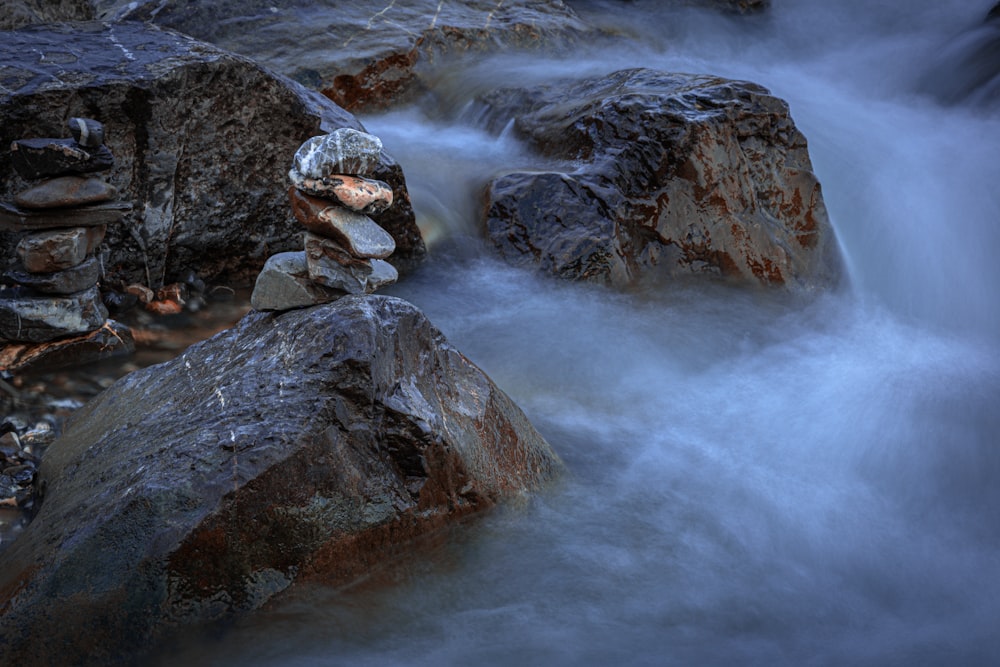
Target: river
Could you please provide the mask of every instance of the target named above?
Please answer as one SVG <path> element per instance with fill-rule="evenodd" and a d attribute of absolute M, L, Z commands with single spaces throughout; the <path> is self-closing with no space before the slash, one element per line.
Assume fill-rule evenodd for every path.
<path fill-rule="evenodd" d="M 350 587 L 303 589 L 228 629 L 174 646 L 164 664 L 262 665 L 1000 665 L 1000 262 L 1000 114 L 972 103 L 948 106 L 917 91 L 952 37 L 985 17 L 992 0 L 775 0 L 768 16 L 752 20 L 666 7 L 658 2 L 577 2 L 592 20 L 632 31 L 627 41 L 582 48 L 567 58 L 501 57 L 440 74 L 432 102 L 362 120 L 402 163 L 431 253 L 425 266 L 389 291 L 419 305 L 445 334 L 520 405 L 565 461 L 568 474 L 553 488 L 458 527 Z M 790 103 L 793 118 L 804 133 L 848 267 L 848 287 L 807 301 L 722 287 L 661 284 L 626 293 L 566 282 L 508 267 L 479 239 L 477 191 L 492 172 L 538 164 L 512 137 L 487 135 L 466 116 L 472 94 L 491 87 L 636 66 L 726 76 L 759 82 Z"/>

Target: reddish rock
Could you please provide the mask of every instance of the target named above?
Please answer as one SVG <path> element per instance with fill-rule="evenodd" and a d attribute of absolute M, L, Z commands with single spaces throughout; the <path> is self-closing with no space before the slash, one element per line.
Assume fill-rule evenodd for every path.
<path fill-rule="evenodd" d="M 392 189 L 384 182 L 356 176 L 334 174 L 318 179 L 305 177 L 294 169 L 289 172 L 289 177 L 295 187 L 307 194 L 334 201 L 354 211 L 369 215 L 380 213 L 391 206 L 393 199 Z"/>
<path fill-rule="evenodd" d="M 393 253 L 395 247 L 393 238 L 386 231 L 365 215 L 337 206 L 331 206 L 329 202 L 306 194 L 291 185 L 289 192 L 293 213 L 306 229 L 320 236 L 330 238 L 355 257 L 384 259 Z"/>
<path fill-rule="evenodd" d="M 680 75 L 635 68 L 597 78 L 569 81 L 528 89 L 503 89 L 482 97 L 483 115 L 497 132 L 513 120 L 515 131 L 543 154 L 575 165 L 565 172 L 512 172 L 495 179 L 487 189 L 486 222 L 491 240 L 511 263 L 537 266 L 564 278 L 592 280 L 624 287 L 648 276 L 713 276 L 737 283 L 807 289 L 830 287 L 839 281 L 842 267 L 837 244 L 809 158 L 806 139 L 791 120 L 787 104 L 756 84 L 706 76 Z"/>
<path fill-rule="evenodd" d="M 106 229 L 104 225 L 92 227 L 80 227 L 42 231 L 26 234 L 18 244 L 16 251 L 26 271 L 36 273 L 47 273 L 64 270 L 81 264 L 99 245 L 104 237 Z"/>
<path fill-rule="evenodd" d="M 99 178 L 76 176 L 64 176 L 44 181 L 35 186 L 16 195 L 14 201 L 17 206 L 27 209 L 44 209 L 85 205 L 113 200 L 117 195 L 117 189 L 112 185 Z"/>

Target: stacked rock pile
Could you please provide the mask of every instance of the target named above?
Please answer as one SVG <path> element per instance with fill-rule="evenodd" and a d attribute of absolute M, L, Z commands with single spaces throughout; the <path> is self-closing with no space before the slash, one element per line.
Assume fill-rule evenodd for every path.
<path fill-rule="evenodd" d="M 382 145 L 378 137 L 348 128 L 341 128 L 330 134 L 310 138 L 296 152 L 289 175 L 292 184 L 288 191 L 293 213 L 306 229 L 303 251 L 279 253 L 270 257 L 258 277 L 251 298 L 251 306 L 258 310 L 284 310 L 330 302 L 348 294 L 370 293 L 381 287 L 395 282 L 398 276 L 396 269 L 385 260 L 396 248 L 392 236 L 367 216 L 384 211 L 393 203 L 393 192 L 388 184 L 371 178 L 378 164 Z"/>
<path fill-rule="evenodd" d="M 107 225 L 120 222 L 132 205 L 116 201 L 117 189 L 95 174 L 112 168 L 113 156 L 104 143 L 104 125 L 92 119 L 72 118 L 68 123 L 72 139 L 43 138 L 15 140 L 11 146 L 12 166 L 25 181 L 38 181 L 15 196 L 14 202 L 0 202 L 0 230 L 24 232 L 16 248 L 19 263 L 4 275 L 4 283 L 13 286 L 0 291 L 0 343 L 6 343 L 4 350 L 19 342 L 18 359 L 37 358 L 38 350 L 64 357 L 67 344 L 76 350 L 73 355 L 86 354 L 86 338 L 99 331 L 113 334 L 91 336 L 100 342 L 95 350 L 101 358 L 130 347 L 127 328 L 110 321 L 97 285 L 101 269 L 95 251 L 104 238 Z M 13 361 L 0 353 L 0 366 L 9 367 Z"/>

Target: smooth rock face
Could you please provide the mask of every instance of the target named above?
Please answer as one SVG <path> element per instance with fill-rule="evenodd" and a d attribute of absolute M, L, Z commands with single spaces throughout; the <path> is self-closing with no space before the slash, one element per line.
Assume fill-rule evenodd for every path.
<path fill-rule="evenodd" d="M 19 258 L 27 271 L 35 273 L 45 273 L 63 270 L 79 265 L 98 247 L 105 235 L 105 226 L 49 230 L 26 234 L 19 243 L 16 249 Z"/>
<path fill-rule="evenodd" d="M 276 253 L 268 259 L 257 278 L 251 297 L 251 307 L 259 311 L 284 310 L 327 303 L 343 297 L 346 292 L 336 289 L 331 289 L 310 280 L 305 251 Z"/>
<path fill-rule="evenodd" d="M 53 24 L 6 32 L 0 42 L 0 60 L 5 66 L 0 95 L 0 148 L 22 137 L 67 136 L 66 118 L 79 117 L 98 118 L 106 127 L 105 142 L 116 158 L 108 179 L 118 187 L 120 199 L 134 206 L 124 223 L 108 229 L 106 266 L 109 281 L 124 284 L 142 283 L 156 290 L 193 270 L 205 281 L 250 285 L 271 253 L 300 249 L 301 230 L 288 207 L 284 191 L 291 157 L 305 139 L 343 127 L 364 129 L 355 118 L 324 98 L 245 59 L 177 33 L 132 21 Z M 412 266 L 426 253 L 414 219 L 401 168 L 383 151 L 375 177 L 393 187 L 394 204 L 375 218 L 395 239 L 399 266 Z M 7 150 L 0 152 L 0 199 L 9 200 L 31 185 L 16 177 Z M 0 209 L 0 227 L 23 230 L 36 220 Z M 0 269 L 8 269 L 18 237 L 0 233 Z M 186 11 L 202 11 L 203 3 L 186 3 Z M 59 59 L 39 59 L 37 53 L 59 53 Z M 81 224 L 63 221 L 59 226 Z"/>
<path fill-rule="evenodd" d="M 99 178 L 74 176 L 64 176 L 44 181 L 16 195 L 14 201 L 17 206 L 27 209 L 44 209 L 85 205 L 113 200 L 117 195 L 117 190 L 114 186 Z"/>
<path fill-rule="evenodd" d="M 342 174 L 368 176 L 377 167 L 383 144 L 378 137 L 350 128 L 339 128 L 331 133 L 311 138 L 302 144 L 295 154 L 293 160 L 293 169 L 304 178 L 313 179 L 320 179 L 333 174 Z"/>
<path fill-rule="evenodd" d="M 62 297 L 50 296 L 40 297 L 21 294 L 14 290 L 0 291 L 0 339 L 25 342 L 40 343 L 71 335 L 90 332 L 102 326 L 109 316 L 101 300 L 100 294 L 96 286 L 84 291 Z"/>
<path fill-rule="evenodd" d="M 812 171 L 805 139 L 791 120 L 787 105 L 758 85 L 706 76 L 679 75 L 641 69 L 620 71 L 608 76 L 533 88 L 496 91 L 482 98 L 483 112 L 496 132 L 514 118 L 516 131 L 541 153 L 566 161 L 567 171 L 558 173 L 516 172 L 499 177 L 487 189 L 486 221 L 490 237 L 505 258 L 516 264 L 535 265 L 559 276 L 625 286 L 652 275 L 676 276 L 709 275 L 740 283 L 806 289 L 833 286 L 841 276 L 841 261 L 818 181 Z"/>
<path fill-rule="evenodd" d="M 173 361 L 129 374 L 73 415 L 62 436 L 49 447 L 38 474 L 47 491 L 38 516 L 5 552 L 0 575 L 0 664 L 142 663 L 135 655 L 166 632 L 256 608 L 297 579 L 316 579 L 339 584 L 370 570 L 394 545 L 538 486 L 560 469 L 556 456 L 509 399 L 439 333 L 414 306 L 393 297 L 346 297 L 331 304 L 273 314 L 251 312 L 233 328 L 191 348 Z"/>
<path fill-rule="evenodd" d="M 378 214 L 392 205 L 392 190 L 388 185 L 380 181 L 353 176 L 335 174 L 319 179 L 307 178 L 293 168 L 288 174 L 294 188 L 306 194 L 331 200 L 354 211 L 370 215 Z"/>
<path fill-rule="evenodd" d="M 72 139 L 44 138 L 14 140 L 11 144 L 10 151 L 12 165 L 21 177 L 28 180 L 74 173 L 85 173 L 106 170 L 113 166 L 113 156 L 107 147 L 85 148 Z"/>
<path fill-rule="evenodd" d="M 6 272 L 4 277 L 23 286 L 44 294 L 54 294 L 67 295 L 82 291 L 98 283 L 100 272 L 100 266 L 96 257 L 89 257 L 79 264 L 65 270 L 46 273 L 29 272 L 20 268 L 16 268 Z"/>

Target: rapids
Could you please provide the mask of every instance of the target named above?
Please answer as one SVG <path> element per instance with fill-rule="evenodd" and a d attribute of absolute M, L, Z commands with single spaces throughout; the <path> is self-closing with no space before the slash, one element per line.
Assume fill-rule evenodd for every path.
<path fill-rule="evenodd" d="M 573 2 L 589 19 L 629 35 L 619 41 L 582 48 L 568 57 L 507 56 L 437 73 L 434 95 L 407 109 L 362 119 L 402 164 L 432 258 L 390 291 L 413 302 L 520 405 L 563 458 L 569 472 L 552 490 L 457 528 L 349 588 L 300 590 L 225 632 L 191 638 L 169 650 L 162 664 L 279 665 L 1000 665 L 1000 264 L 992 254 L 1000 250 L 1000 113 L 975 106 L 947 106 L 918 91 L 921 78 L 953 36 L 983 20 L 993 0 L 775 0 L 767 17 L 725 17 L 655 2 Z M 480 239 L 478 189 L 497 170 L 542 165 L 510 136 L 486 134 L 467 112 L 473 94 L 491 87 L 636 66 L 721 75 L 759 82 L 787 101 L 805 136 L 850 273 L 844 290 L 806 300 L 710 285 L 652 285 L 627 293 L 560 281 L 504 266 Z"/>

